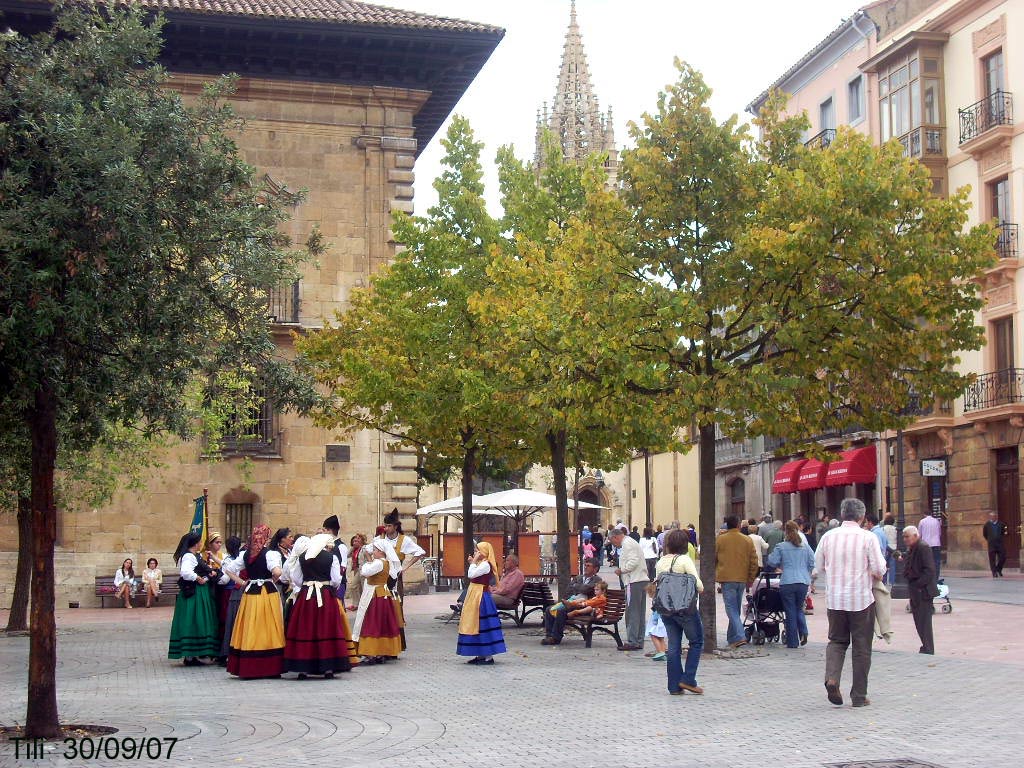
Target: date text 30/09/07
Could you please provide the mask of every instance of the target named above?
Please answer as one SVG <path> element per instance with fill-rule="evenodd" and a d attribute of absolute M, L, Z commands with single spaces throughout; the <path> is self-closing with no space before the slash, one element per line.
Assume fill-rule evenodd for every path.
<path fill-rule="evenodd" d="M 103 759 L 110 760 L 122 759 L 129 760 L 151 760 L 170 759 L 172 751 L 178 740 L 176 737 L 165 737 L 117 738 L 105 736 L 96 738 L 86 737 L 81 739 L 67 738 L 62 741 L 64 748 L 61 754 L 64 759 L 86 761 Z M 41 760 L 49 756 L 45 747 L 45 740 L 37 738 L 16 737 L 9 739 L 15 746 L 15 760 Z"/>

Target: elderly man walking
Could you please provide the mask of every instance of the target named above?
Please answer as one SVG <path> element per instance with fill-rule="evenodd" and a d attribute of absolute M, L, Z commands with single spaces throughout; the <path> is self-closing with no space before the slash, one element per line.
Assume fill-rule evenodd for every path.
<path fill-rule="evenodd" d="M 850 691 L 852 707 L 868 706 L 867 689 L 875 616 L 874 596 L 872 590 L 873 580 L 881 578 L 886 569 L 877 538 L 860 527 L 866 512 L 864 503 L 858 499 L 848 498 L 842 501 L 840 508 L 841 525 L 826 532 L 820 540 L 815 556 L 815 573 L 825 575 L 827 586 L 828 630 L 829 642 L 826 649 L 825 684 L 828 700 L 835 705 L 843 705 L 840 683 L 847 650 L 852 643 L 853 682 Z"/>
<path fill-rule="evenodd" d="M 918 529 L 914 526 L 905 526 L 902 534 L 908 549 L 904 573 L 908 584 L 909 602 L 916 629 L 922 644 L 918 653 L 934 655 L 934 640 L 932 622 L 933 600 L 938 594 L 933 554 L 920 537 Z"/>
<path fill-rule="evenodd" d="M 619 549 L 619 566 L 615 571 L 621 578 L 627 592 L 628 603 L 625 615 L 625 621 L 627 633 L 627 642 L 618 649 L 625 651 L 637 651 L 643 648 L 646 623 L 646 589 L 649 579 L 646 563 L 641 546 L 622 528 L 616 528 L 609 535 L 612 545 Z"/>

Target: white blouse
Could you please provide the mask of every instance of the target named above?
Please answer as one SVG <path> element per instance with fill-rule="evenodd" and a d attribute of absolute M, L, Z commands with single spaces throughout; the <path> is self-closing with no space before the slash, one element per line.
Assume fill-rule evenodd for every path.
<path fill-rule="evenodd" d="M 276 550 L 268 550 L 266 553 L 266 563 L 269 570 L 273 571 L 274 568 L 283 568 L 283 559 L 281 553 Z"/>
<path fill-rule="evenodd" d="M 179 565 L 180 567 L 180 577 L 187 581 L 197 581 L 195 570 L 198 564 L 198 558 L 193 552 L 186 552 L 181 558 Z"/>
<path fill-rule="evenodd" d="M 471 579 L 490 573 L 491 570 L 490 563 L 485 560 L 480 563 L 473 563 L 469 565 L 467 575 L 469 579 Z"/>
<path fill-rule="evenodd" d="M 158 584 L 162 582 L 162 573 L 160 569 L 148 569 L 148 568 L 143 571 L 142 576 L 145 582 Z"/>
<path fill-rule="evenodd" d="M 115 588 L 117 588 L 127 581 L 131 581 L 131 577 L 124 573 L 123 569 L 118 569 L 114 577 L 114 584 Z"/>
<path fill-rule="evenodd" d="M 367 578 L 383 571 L 384 564 L 384 560 L 376 558 L 361 566 L 360 571 L 362 576 Z"/>

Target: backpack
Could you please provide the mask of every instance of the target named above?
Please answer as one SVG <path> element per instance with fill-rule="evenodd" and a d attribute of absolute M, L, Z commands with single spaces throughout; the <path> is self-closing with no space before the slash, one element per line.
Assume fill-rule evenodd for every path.
<path fill-rule="evenodd" d="M 656 582 L 656 588 L 653 600 L 653 610 L 663 616 L 673 616 L 682 617 L 695 615 L 697 611 L 697 598 L 696 579 L 692 574 L 672 572 L 678 554 L 673 559 L 669 570 L 659 575 Z"/>

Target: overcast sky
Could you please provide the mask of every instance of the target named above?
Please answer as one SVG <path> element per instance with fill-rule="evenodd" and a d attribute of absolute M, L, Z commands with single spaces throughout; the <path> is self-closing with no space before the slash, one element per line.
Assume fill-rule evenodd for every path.
<path fill-rule="evenodd" d="M 577 0 L 577 14 L 596 94 L 602 111 L 613 108 L 617 145 L 628 146 L 627 122 L 654 108 L 658 91 L 676 78 L 672 58 L 677 56 L 699 69 L 714 92 L 712 106 L 720 120 L 736 112 L 745 118 L 743 107 L 859 7 L 857 0 L 774 0 L 743 0 L 700 2 L 689 0 Z M 493 161 L 498 146 L 512 143 L 520 157 L 532 157 L 537 108 L 553 99 L 569 15 L 570 0 L 376 0 L 377 4 L 492 24 L 505 28 L 505 37 L 455 109 L 468 117 L 479 139 L 485 142 L 484 156 L 489 200 L 496 206 L 497 195 Z M 448 127 L 446 123 L 421 155 L 416 167 L 416 211 L 423 214 L 435 198 L 431 183 L 438 173 L 441 150 L 438 139 Z"/>

